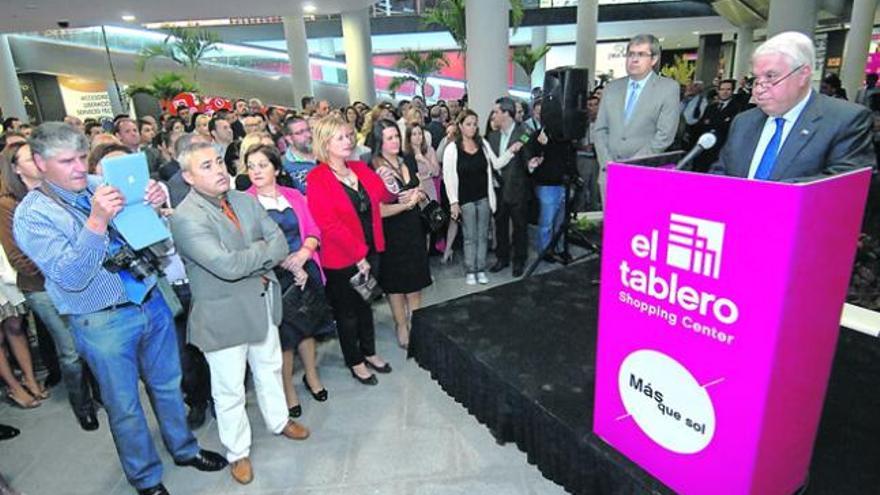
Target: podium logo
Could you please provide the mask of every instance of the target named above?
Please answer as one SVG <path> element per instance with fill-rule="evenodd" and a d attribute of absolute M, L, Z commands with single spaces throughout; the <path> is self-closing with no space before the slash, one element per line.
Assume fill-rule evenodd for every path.
<path fill-rule="evenodd" d="M 670 219 L 666 261 L 668 265 L 715 279 L 719 279 L 720 273 L 725 227 L 723 223 L 672 213 Z"/>

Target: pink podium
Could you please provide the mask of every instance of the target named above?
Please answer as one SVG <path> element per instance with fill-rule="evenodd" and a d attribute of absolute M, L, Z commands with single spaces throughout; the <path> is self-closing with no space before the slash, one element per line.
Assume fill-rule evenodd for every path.
<path fill-rule="evenodd" d="M 680 494 L 792 494 L 805 483 L 822 409 L 871 172 L 866 169 L 805 184 L 776 183 L 615 164 L 608 171 L 608 198 L 604 220 L 594 421 L 595 434 Z"/>

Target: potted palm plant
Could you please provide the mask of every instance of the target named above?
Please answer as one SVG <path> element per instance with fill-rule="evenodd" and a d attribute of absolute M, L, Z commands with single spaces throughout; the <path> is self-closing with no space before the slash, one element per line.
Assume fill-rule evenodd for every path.
<path fill-rule="evenodd" d="M 426 98 L 427 79 L 450 64 L 441 50 L 433 50 L 423 53 L 410 49 L 404 49 L 400 58 L 393 67 L 405 73 L 405 75 L 393 77 L 387 89 L 393 94 L 402 86 L 408 82 L 413 82 L 420 95 Z"/>

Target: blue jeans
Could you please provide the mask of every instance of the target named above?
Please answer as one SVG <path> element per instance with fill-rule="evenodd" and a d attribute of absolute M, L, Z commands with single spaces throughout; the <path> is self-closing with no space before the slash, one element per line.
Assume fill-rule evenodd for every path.
<path fill-rule="evenodd" d="M 564 212 L 565 192 L 564 186 L 536 186 L 536 195 L 539 201 L 540 207 L 537 243 L 537 249 L 540 254 L 549 244 L 552 239 L 552 235 L 559 229 L 562 224 Z M 561 252 L 561 246 L 558 242 L 553 251 Z"/>
<path fill-rule="evenodd" d="M 28 305 L 47 328 L 51 335 L 55 345 L 58 356 L 61 372 L 68 394 L 68 399 L 75 414 L 79 417 L 95 412 L 88 384 L 83 377 L 83 365 L 75 346 L 71 331 L 58 312 L 46 291 L 24 293 Z"/>
<path fill-rule="evenodd" d="M 199 453 L 199 445 L 186 423 L 186 413 L 180 387 L 181 371 L 174 324 L 170 310 L 158 290 L 154 289 L 142 306 L 131 305 L 80 315 L 69 315 L 68 319 L 78 352 L 87 362 L 98 381 L 118 454 L 128 481 L 139 490 L 159 484 L 162 478 L 162 464 L 155 448 L 139 397 L 138 380 L 144 381 L 166 447 L 175 460 L 191 459 Z"/>
<path fill-rule="evenodd" d="M 491 213 L 487 197 L 476 201 L 466 203 L 461 205 L 461 213 L 464 254 L 464 261 L 466 273 L 473 274 L 485 271 L 488 246 L 488 235 Z"/>

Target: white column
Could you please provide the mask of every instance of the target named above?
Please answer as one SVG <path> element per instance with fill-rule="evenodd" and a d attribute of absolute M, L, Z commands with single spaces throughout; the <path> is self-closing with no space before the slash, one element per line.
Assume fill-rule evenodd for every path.
<path fill-rule="evenodd" d="M 773 0 L 768 3 L 770 3 L 767 27 L 767 38 L 785 31 L 798 31 L 806 34 L 812 38 L 814 33 L 817 20 L 817 0 Z"/>
<path fill-rule="evenodd" d="M 588 69 L 590 81 L 590 89 L 593 85 L 592 82 L 596 80 L 596 52 L 598 21 L 598 0 L 579 0 L 577 8 L 577 17 L 576 50 L 575 65 L 579 67 L 584 67 Z"/>
<path fill-rule="evenodd" d="M 489 115 L 496 99 L 508 95 L 508 79 L 509 17 L 509 0 L 466 0 L 465 20 L 468 46 L 466 64 L 469 107 L 478 114 L 481 126 Z"/>
<path fill-rule="evenodd" d="M 734 60 L 733 77 L 738 80 L 749 73 L 751 69 L 751 56 L 753 49 L 753 28 L 747 27 L 739 27 L 737 31 Z"/>
<path fill-rule="evenodd" d="M 547 26 L 537 26 L 532 28 L 531 29 L 532 38 L 531 41 L 531 49 L 536 50 L 547 44 Z M 543 83 L 546 66 L 546 56 L 537 62 L 531 76 L 531 87 L 543 87 Z"/>
<path fill-rule="evenodd" d="M 301 97 L 306 96 L 313 96 L 306 30 L 300 2 L 291 2 L 291 8 L 296 9 L 293 14 L 282 18 L 283 25 L 288 54 L 290 60 L 293 100 L 295 108 L 301 108 Z"/>
<path fill-rule="evenodd" d="M 361 101 L 371 106 L 375 104 L 376 94 L 372 61 L 372 52 L 369 7 L 356 11 L 342 13 L 343 48 L 345 52 L 350 102 Z"/>
<path fill-rule="evenodd" d="M 28 122 L 28 116 L 25 108 L 21 89 L 16 70 L 14 61 L 8 41 L 7 35 L 0 34 L 0 107 L 2 110 L 4 118 L 9 117 L 17 117 L 23 122 Z"/>
<path fill-rule="evenodd" d="M 323 58 L 335 59 L 336 55 L 335 43 L 333 38 L 323 38 L 318 41 L 319 47 L 319 53 Z M 339 83 L 338 67 L 325 65 L 322 68 L 323 81 L 329 83 Z"/>
<path fill-rule="evenodd" d="M 864 71 L 871 39 L 874 19 L 878 0 L 854 0 L 851 13 L 850 28 L 846 36 L 841 75 L 841 79 L 849 97 L 854 98 L 864 79 Z"/>

